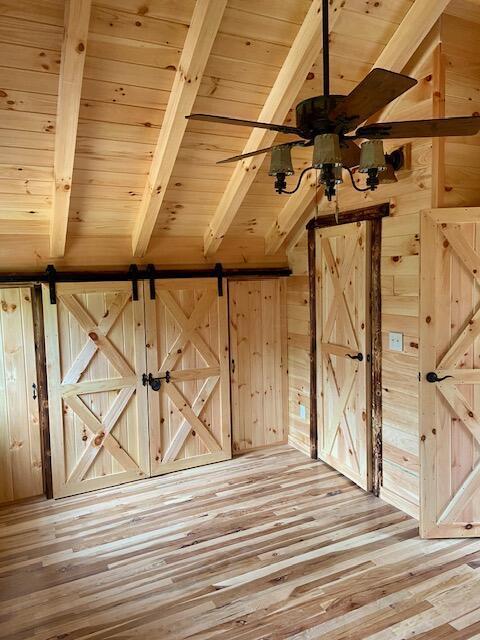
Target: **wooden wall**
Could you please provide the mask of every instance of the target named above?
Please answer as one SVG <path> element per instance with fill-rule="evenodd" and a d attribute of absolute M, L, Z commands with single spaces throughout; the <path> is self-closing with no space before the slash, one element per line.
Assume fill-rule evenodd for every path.
<path fill-rule="evenodd" d="M 456 16 L 446 15 L 442 16 L 441 32 L 443 59 L 445 74 L 445 116 L 480 115 L 480 23 L 466 21 L 467 14 L 459 12 Z M 472 137 L 446 139 L 445 144 L 445 173 L 440 206 L 478 206 L 480 202 L 480 135 Z"/>
<path fill-rule="evenodd" d="M 56 269 L 86 270 L 91 269 L 127 268 L 132 261 L 130 238 L 118 236 L 107 239 L 93 236 L 79 238 L 67 237 L 67 252 L 65 257 L 54 261 Z M 13 235 L 0 235 L 0 268 L 9 272 L 22 272 L 43 271 L 52 261 L 49 252 L 48 236 Z M 203 250 L 203 237 L 176 237 L 158 237 L 143 258 L 135 258 L 136 264 L 147 264 L 151 263 L 167 268 L 177 266 L 178 268 L 212 266 L 212 258 L 205 258 Z M 226 239 L 215 256 L 215 260 L 227 266 L 236 267 L 269 266 L 286 266 L 287 262 L 285 255 L 264 256 L 264 238 L 244 237 L 230 237 Z"/>
<path fill-rule="evenodd" d="M 232 446 L 234 454 L 287 441 L 287 347 L 286 284 L 285 279 L 277 279 L 234 281 L 229 283 L 230 348 L 232 402 Z"/>
<path fill-rule="evenodd" d="M 40 495 L 43 490 L 38 401 L 33 399 L 32 384 L 37 383 L 36 372 L 31 293 L 29 288 L 0 289 L 0 503 Z"/>
<path fill-rule="evenodd" d="M 309 415 L 310 410 L 309 339 L 310 324 L 309 319 L 309 298 L 308 279 L 300 267 L 294 270 L 301 273 L 289 277 L 287 281 L 288 350 L 288 380 L 289 384 L 288 397 L 288 442 L 310 456 Z M 304 251 L 303 247 L 296 254 Z M 297 256 L 293 255 L 292 261 Z"/>
<path fill-rule="evenodd" d="M 342 211 L 387 201 L 391 203 L 391 218 L 383 222 L 382 275 L 383 391 L 384 476 L 382 498 L 413 515 L 418 515 L 419 490 L 418 473 L 418 371 L 419 211 L 431 206 L 431 140 L 427 140 L 407 141 L 407 166 L 399 174 L 399 182 L 393 185 L 384 185 L 375 192 L 363 196 L 356 192 L 347 184 L 341 189 L 340 202 Z M 289 261 L 295 275 L 288 282 L 289 347 L 289 442 L 306 452 L 309 439 L 308 391 L 309 387 L 308 360 L 308 300 L 306 234 L 289 252 Z M 433 52 L 436 34 L 432 34 L 424 49 L 412 63 L 413 67 L 406 71 L 418 79 L 418 85 L 396 103 L 382 119 L 389 120 L 412 119 L 432 117 L 433 71 Z M 387 333 L 391 331 L 404 333 L 404 347 L 402 352 L 389 351 Z M 320 214 L 329 210 L 329 206 L 322 201 Z M 307 406 L 304 419 L 301 405 Z M 398 141 L 389 148 L 401 146 Z"/>

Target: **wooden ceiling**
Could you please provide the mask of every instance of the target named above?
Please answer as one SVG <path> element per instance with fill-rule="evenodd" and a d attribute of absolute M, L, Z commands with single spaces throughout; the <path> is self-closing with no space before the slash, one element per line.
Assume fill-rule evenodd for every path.
<path fill-rule="evenodd" d="M 294 122 L 293 106 L 301 99 L 322 93 L 320 15 L 321 0 L 97 0 L 2 0 L 0 15 L 0 105 L 0 235 L 48 238 L 51 257 L 61 257 L 74 238 L 123 237 L 131 247 L 130 255 L 140 257 L 162 237 L 202 239 L 205 254 L 212 259 L 225 237 L 267 238 L 267 252 L 276 253 L 313 196 L 308 183 L 296 199 L 275 195 L 268 173 L 268 159 L 254 158 L 241 164 L 216 166 L 215 162 L 230 155 L 272 144 L 275 135 L 268 131 L 185 121 L 184 115 L 192 111 L 279 122 Z M 346 94 L 376 65 L 400 72 L 449 2 L 442 0 L 330 0 L 332 92 Z M 295 150 L 294 163 L 299 170 L 309 163 L 310 151 Z M 448 10 L 464 12 L 466 0 L 455 0 Z"/>

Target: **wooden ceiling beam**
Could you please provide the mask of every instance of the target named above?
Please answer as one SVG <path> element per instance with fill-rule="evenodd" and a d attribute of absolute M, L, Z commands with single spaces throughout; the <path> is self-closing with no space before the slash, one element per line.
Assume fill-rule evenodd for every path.
<path fill-rule="evenodd" d="M 211 50 L 223 15 L 227 0 L 197 0 L 171 91 L 138 214 L 134 228 L 132 240 L 133 256 L 141 257 L 146 253 L 184 135 L 188 123 L 185 116 L 191 113 Z"/>
<path fill-rule="evenodd" d="M 65 252 L 72 181 L 80 103 L 89 26 L 91 6 L 91 0 L 67 0 L 65 4 L 64 35 L 62 47 L 57 104 L 54 162 L 54 177 L 52 211 L 50 222 L 50 256 L 56 258 L 63 257 Z"/>
<path fill-rule="evenodd" d="M 372 68 L 382 68 L 397 72 L 401 72 L 425 39 L 451 0 L 416 0 L 402 21 L 376 61 Z M 265 238 L 265 251 L 267 255 L 273 255 L 280 250 L 290 234 L 302 220 L 306 221 L 310 217 L 315 191 L 312 181 L 304 180 L 299 190 L 288 200 L 269 230 Z"/>
<path fill-rule="evenodd" d="M 449 4 L 451 0 L 416 0 L 384 49 L 377 60 L 374 66 L 386 69 L 400 73 L 407 64 Z"/>
<path fill-rule="evenodd" d="M 259 121 L 278 123 L 282 124 L 299 93 L 311 68 L 322 48 L 321 25 L 321 0 L 314 0 L 303 22 L 258 118 Z M 218 249 L 257 174 L 264 156 L 248 158 L 237 164 L 222 197 L 204 237 L 204 252 L 206 257 L 213 255 Z M 253 129 L 242 153 L 247 153 L 273 144 L 276 136 L 275 132 L 263 129 Z M 342 0 L 334 0 L 330 4 L 329 15 L 332 29 L 341 13 Z"/>

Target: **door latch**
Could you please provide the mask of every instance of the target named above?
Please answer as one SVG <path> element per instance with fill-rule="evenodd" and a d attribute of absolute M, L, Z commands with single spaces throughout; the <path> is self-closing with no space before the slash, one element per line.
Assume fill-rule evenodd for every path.
<path fill-rule="evenodd" d="M 448 378 L 453 378 L 453 376 L 449 375 L 439 378 L 436 372 L 431 371 L 426 374 L 426 380 L 430 383 L 434 383 L 442 381 Z"/>
<path fill-rule="evenodd" d="M 147 384 L 150 386 L 153 391 L 159 391 L 161 386 L 161 380 L 162 379 L 153 377 L 151 373 L 149 373 L 147 377 L 147 373 L 142 375 L 142 382 L 143 386 L 147 386 Z"/>
<path fill-rule="evenodd" d="M 161 387 L 161 381 L 164 380 L 168 383 L 170 382 L 170 372 L 166 371 L 165 375 L 158 377 L 153 377 L 152 373 L 142 375 L 142 381 L 143 387 L 149 385 L 153 391 L 159 391 Z"/>
<path fill-rule="evenodd" d="M 353 360 L 357 360 L 360 362 L 362 362 L 364 358 L 362 353 L 358 353 L 355 355 L 347 354 L 347 358 L 348 357 Z"/>

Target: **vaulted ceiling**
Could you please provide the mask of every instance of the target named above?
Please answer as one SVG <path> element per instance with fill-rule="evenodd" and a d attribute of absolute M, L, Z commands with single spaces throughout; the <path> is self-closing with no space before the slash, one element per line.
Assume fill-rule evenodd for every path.
<path fill-rule="evenodd" d="M 131 256 L 141 257 L 160 238 L 197 238 L 212 259 L 225 238 L 267 238 L 267 252 L 278 251 L 306 207 L 311 203 L 312 188 L 307 184 L 294 200 L 274 193 L 267 160 L 261 156 L 237 165 L 215 165 L 226 156 L 272 144 L 275 135 L 267 131 L 185 120 L 184 115 L 192 111 L 288 123 L 294 121 L 294 105 L 303 98 L 322 93 L 320 14 L 320 0 L 95 0 L 2 0 L 0 14 L 0 235 L 48 237 L 51 257 L 62 257 L 72 238 L 127 238 Z M 444 9 L 460 15 L 468 9 L 471 19 L 480 18 L 479 2 L 432 0 L 330 0 L 332 92 L 346 94 L 376 65 L 400 72 Z M 311 150 L 295 150 L 294 163 L 298 170 L 309 163 Z"/>

